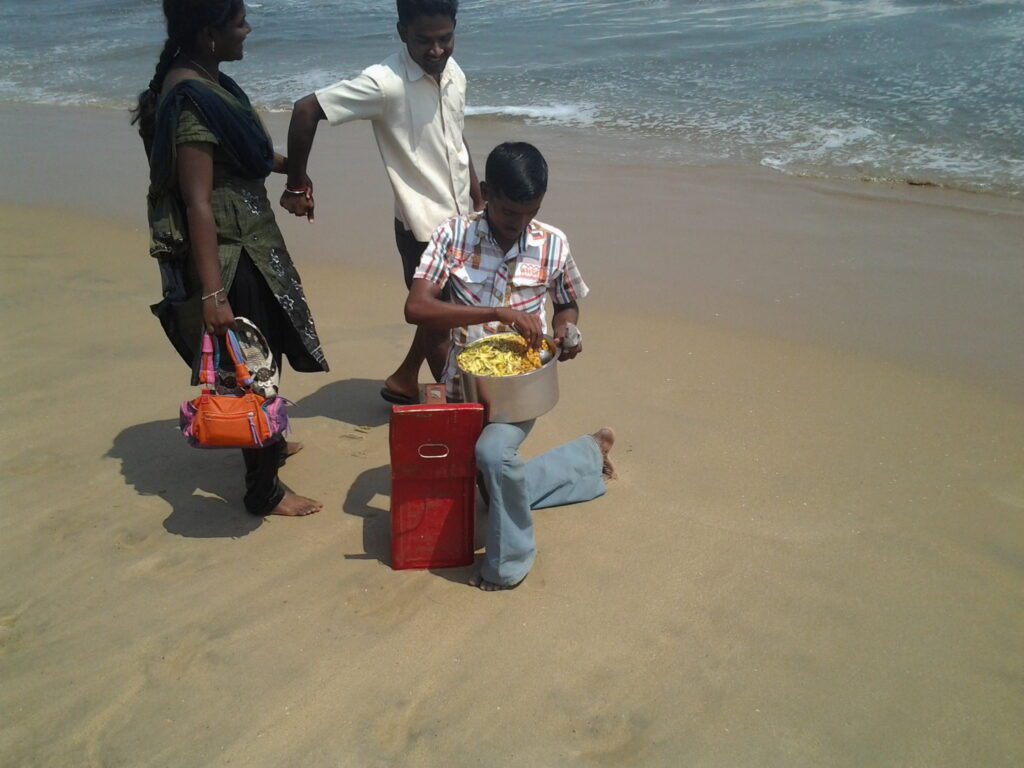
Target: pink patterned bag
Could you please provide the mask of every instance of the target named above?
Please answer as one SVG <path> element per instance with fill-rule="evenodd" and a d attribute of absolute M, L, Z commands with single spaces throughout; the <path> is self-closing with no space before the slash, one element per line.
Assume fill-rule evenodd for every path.
<path fill-rule="evenodd" d="M 209 332 L 203 336 L 199 381 L 205 386 L 199 397 L 182 403 L 180 414 L 180 429 L 191 446 L 202 448 L 260 448 L 285 435 L 289 429 L 285 399 L 277 396 L 265 398 L 251 391 L 252 379 L 233 331 L 227 331 L 226 343 L 235 368 L 235 377 L 242 394 L 217 394 L 215 388 L 220 349 Z"/>

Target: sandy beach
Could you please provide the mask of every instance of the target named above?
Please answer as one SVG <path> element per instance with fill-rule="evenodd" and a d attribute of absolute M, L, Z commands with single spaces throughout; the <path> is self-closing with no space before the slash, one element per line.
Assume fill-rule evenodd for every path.
<path fill-rule="evenodd" d="M 523 446 L 529 456 L 608 423 L 616 429 L 618 478 L 596 502 L 536 514 L 539 558 L 528 581 L 515 592 L 488 595 L 465 585 L 470 569 L 399 573 L 388 568 L 388 408 L 376 392 L 412 336 L 401 315 L 404 291 L 391 229 L 392 199 L 366 126 L 323 131 L 309 166 L 317 185 L 317 222 L 278 218 L 304 281 L 332 370 L 316 376 L 285 371 L 283 385 L 304 450 L 281 471 L 288 485 L 325 503 L 322 513 L 300 520 L 253 518 L 242 510 L 241 456 L 191 450 L 177 432 L 177 405 L 192 394 L 186 372 L 148 310 L 160 291 L 145 232 L 145 164 L 140 141 L 119 111 L 0 104 L 0 306 L 6 448 L 0 459 L 0 764 L 7 766 L 787 766 L 1016 766 L 1024 763 L 1024 469 L 1024 257 L 1024 203 L 933 188 L 793 179 L 753 166 L 669 166 L 549 129 L 471 120 L 466 133 L 479 167 L 490 146 L 510 137 L 535 141 L 551 162 L 552 184 L 540 218 L 565 230 L 592 292 L 581 308 L 586 353 L 560 369 L 562 399 Z M 287 116 L 270 115 L 267 124 L 283 146 Z"/>

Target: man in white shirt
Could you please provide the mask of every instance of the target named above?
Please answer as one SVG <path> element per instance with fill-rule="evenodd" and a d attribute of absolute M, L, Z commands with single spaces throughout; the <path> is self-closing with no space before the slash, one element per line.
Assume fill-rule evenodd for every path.
<path fill-rule="evenodd" d="M 458 0 L 397 0 L 398 32 L 404 47 L 381 63 L 370 67 L 351 80 L 342 81 L 304 97 L 295 103 L 288 134 L 288 182 L 280 204 L 296 216 L 313 216 L 314 202 L 311 187 L 307 184 L 306 166 L 318 123 L 326 119 L 332 126 L 359 119 L 370 120 L 395 198 L 395 232 L 407 288 L 433 230 L 444 220 L 480 209 L 483 205 L 475 170 L 463 136 L 466 76 L 452 57 Z M 398 369 L 386 379 L 380 395 L 390 402 L 401 404 L 418 402 L 418 373 L 425 358 L 436 381 L 442 379 L 447 353 L 447 334 L 418 327 L 410 350 Z"/>

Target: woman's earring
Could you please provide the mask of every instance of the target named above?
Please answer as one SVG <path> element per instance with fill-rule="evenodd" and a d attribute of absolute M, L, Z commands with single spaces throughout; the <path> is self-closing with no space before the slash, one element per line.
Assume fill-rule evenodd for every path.
<path fill-rule="evenodd" d="M 216 46 L 215 41 L 211 41 L 211 53 L 215 55 L 216 50 Z"/>

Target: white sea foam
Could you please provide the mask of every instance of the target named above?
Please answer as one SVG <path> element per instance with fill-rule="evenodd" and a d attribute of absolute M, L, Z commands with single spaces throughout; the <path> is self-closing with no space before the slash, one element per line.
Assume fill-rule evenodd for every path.
<path fill-rule="evenodd" d="M 466 112 L 467 116 L 493 116 L 521 118 L 531 122 L 542 123 L 553 123 L 580 126 L 592 125 L 596 122 L 597 112 L 595 105 L 575 103 L 576 104 L 563 104 L 520 106 L 491 106 L 485 105 L 467 107 Z"/>

